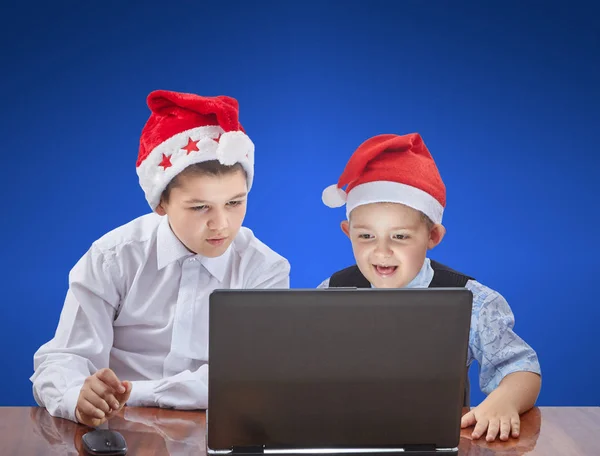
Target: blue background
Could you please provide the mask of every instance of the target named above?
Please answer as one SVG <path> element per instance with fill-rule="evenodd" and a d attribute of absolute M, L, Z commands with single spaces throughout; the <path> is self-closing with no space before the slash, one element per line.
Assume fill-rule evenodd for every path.
<path fill-rule="evenodd" d="M 144 97 L 156 88 L 236 97 L 240 101 L 242 123 L 256 145 L 256 181 L 246 222 L 264 242 L 291 260 L 293 287 L 312 287 L 352 261 L 351 246 L 338 227 L 345 211 L 322 206 L 321 189 L 336 182 L 350 154 L 364 140 L 375 134 L 420 132 L 435 158 L 448 190 L 447 237 L 431 256 L 502 292 L 515 311 L 517 332 L 538 351 L 544 375 L 540 405 L 599 405 L 598 272 L 600 97 L 600 47 L 598 11 L 591 3 L 531 1 L 524 2 L 372 1 L 311 2 L 185 2 L 156 6 L 149 2 L 66 1 L 4 6 L 0 30 L 2 63 L 1 148 L 3 242 L 1 246 L 3 330 L 0 335 L 4 367 L 0 382 L 0 405 L 31 405 L 32 353 L 53 335 L 66 292 L 68 271 L 97 237 L 148 211 L 135 171 L 139 134 L 149 114 Z M 472 371 L 474 404 L 483 398 Z"/>

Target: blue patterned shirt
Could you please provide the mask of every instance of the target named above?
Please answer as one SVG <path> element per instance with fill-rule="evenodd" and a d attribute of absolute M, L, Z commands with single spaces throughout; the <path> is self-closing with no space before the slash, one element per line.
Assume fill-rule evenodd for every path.
<path fill-rule="evenodd" d="M 497 388 L 503 378 L 509 374 L 521 371 L 533 372 L 541 375 L 541 370 L 537 355 L 533 349 L 513 331 L 515 321 L 514 316 L 506 300 L 497 292 L 483 285 L 475 280 L 469 280 L 465 287 L 473 293 L 473 300 L 467 366 L 471 365 L 475 359 L 480 365 L 479 380 L 480 388 L 483 393 L 488 394 Z M 406 288 L 425 288 L 429 286 L 434 274 L 429 259 L 426 259 L 423 266 L 417 276 L 408 284 Z M 320 284 L 317 288 L 327 288 L 329 284 L 329 278 Z"/>

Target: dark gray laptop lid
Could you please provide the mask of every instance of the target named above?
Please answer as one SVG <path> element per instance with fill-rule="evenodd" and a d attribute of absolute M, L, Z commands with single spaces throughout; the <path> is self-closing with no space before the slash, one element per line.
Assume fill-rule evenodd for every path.
<path fill-rule="evenodd" d="M 210 297 L 209 367 L 209 397 L 207 431 L 207 445 L 210 450 L 333 448 L 343 449 L 378 448 L 455 448 L 459 442 L 472 302 L 472 294 L 468 289 L 432 289 L 371 290 L 339 289 L 297 290 L 216 290 Z"/>

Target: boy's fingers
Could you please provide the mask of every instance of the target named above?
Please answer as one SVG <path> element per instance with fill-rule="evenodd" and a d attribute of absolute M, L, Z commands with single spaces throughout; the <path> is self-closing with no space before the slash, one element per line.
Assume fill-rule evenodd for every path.
<path fill-rule="evenodd" d="M 112 388 L 116 392 L 121 393 L 125 393 L 125 388 L 120 381 L 114 372 L 111 369 L 105 368 L 100 370 L 95 374 L 97 378 Z"/>
<path fill-rule="evenodd" d="M 472 426 L 477 422 L 475 415 L 472 411 L 470 411 L 462 417 L 461 422 L 461 428 L 464 428 Z"/>
<path fill-rule="evenodd" d="M 91 427 L 95 427 L 99 426 L 105 422 L 105 419 L 99 419 L 87 416 L 88 415 L 80 414 L 78 418 L 78 422 L 81 424 Z"/>
<path fill-rule="evenodd" d="M 87 424 L 86 421 L 86 416 L 81 413 L 80 410 L 78 406 L 76 406 L 75 413 L 76 418 L 78 423 L 83 424 Z"/>
<path fill-rule="evenodd" d="M 488 427 L 489 422 L 488 419 L 479 419 L 472 434 L 473 439 L 478 439 L 481 437 Z"/>
<path fill-rule="evenodd" d="M 91 404 L 98 409 L 102 410 L 105 414 L 109 412 L 112 407 L 101 397 L 92 390 L 84 392 L 83 399 L 87 401 Z"/>
<path fill-rule="evenodd" d="M 495 440 L 498 434 L 500 427 L 500 419 L 498 418 L 494 418 L 489 421 L 487 434 L 486 439 L 489 443 Z"/>
<path fill-rule="evenodd" d="M 102 419 L 93 418 L 89 418 L 88 420 L 89 421 L 84 424 L 86 424 L 90 427 L 97 427 L 103 424 L 106 420 L 106 418 Z"/>
<path fill-rule="evenodd" d="M 105 417 L 105 413 L 90 402 L 85 398 L 80 398 L 77 405 L 80 411 L 80 414 L 86 415 L 91 418 L 96 417 L 94 418 L 102 419 Z"/>
<path fill-rule="evenodd" d="M 508 440 L 510 434 L 511 428 L 511 422 L 509 418 L 507 417 L 503 417 L 501 418 L 500 427 L 500 440 L 504 441 Z"/>
<path fill-rule="evenodd" d="M 512 430 L 512 436 L 515 438 L 519 437 L 520 433 L 520 418 L 521 417 L 518 416 L 511 418 L 510 422 Z"/>
<path fill-rule="evenodd" d="M 112 409 L 118 409 L 120 405 L 116 397 L 112 394 L 112 390 L 104 383 L 97 378 L 97 381 L 91 383 L 90 387 L 93 392 L 101 399 L 107 403 L 108 407 Z M 109 410 L 102 409 L 106 412 Z M 97 404 L 96 401 L 92 403 Z"/>
<path fill-rule="evenodd" d="M 115 416 L 119 413 L 121 409 L 115 409 L 117 410 L 112 410 L 106 415 L 107 419 L 106 417 L 107 420 Z"/>
<path fill-rule="evenodd" d="M 131 382 L 123 382 L 126 389 L 125 393 L 123 393 L 120 397 L 121 405 L 125 405 L 125 404 L 128 400 L 131 394 L 132 389 L 132 385 Z"/>
<path fill-rule="evenodd" d="M 80 408 L 76 407 L 75 415 L 78 423 L 81 424 L 89 426 L 93 426 L 93 419 L 87 415 L 83 414 L 79 409 Z"/>

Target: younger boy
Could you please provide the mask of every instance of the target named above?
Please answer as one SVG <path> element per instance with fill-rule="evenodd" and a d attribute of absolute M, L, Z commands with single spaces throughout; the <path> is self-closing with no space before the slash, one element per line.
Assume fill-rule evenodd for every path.
<path fill-rule="evenodd" d="M 166 91 L 154 91 L 147 98 L 151 114 L 142 131 L 137 166 L 139 181 L 153 213 L 138 218 L 110 232 L 95 242 L 70 272 L 69 288 L 54 338 L 41 347 L 34 356 L 33 394 L 37 402 L 52 414 L 91 426 L 98 426 L 116 414 L 124 405 L 168 407 L 186 409 L 206 408 L 208 371 L 208 306 L 210 293 L 217 288 L 289 288 L 289 262 L 257 239 L 250 230 L 241 226 L 246 213 L 247 195 L 252 185 L 254 170 L 254 145 L 239 123 L 237 100 L 225 96 L 209 97 Z"/>
<path fill-rule="evenodd" d="M 476 359 L 480 366 L 480 386 L 487 398 L 463 417 L 462 428 L 475 425 L 472 437 L 478 439 L 487 432 L 487 441 L 494 441 L 499 434 L 501 440 L 519 436 L 520 415 L 534 406 L 540 390 L 541 380 L 540 366 L 535 351 L 513 332 L 514 317 L 506 301 L 500 294 L 469 277 L 427 258 L 427 251 L 438 245 L 444 237 L 445 229 L 441 223 L 446 201 L 446 190 L 433 159 L 419 134 L 400 136 L 388 134 L 374 137 L 366 141 L 354 152 L 337 184 L 329 187 L 323 192 L 323 202 L 330 207 L 339 207 L 346 204 L 346 219 L 341 224 L 341 229 L 351 239 L 356 265 L 335 273 L 321 284 L 320 288 L 345 286 L 387 288 L 420 287 L 466 287 L 474 293 L 467 366 Z"/>

